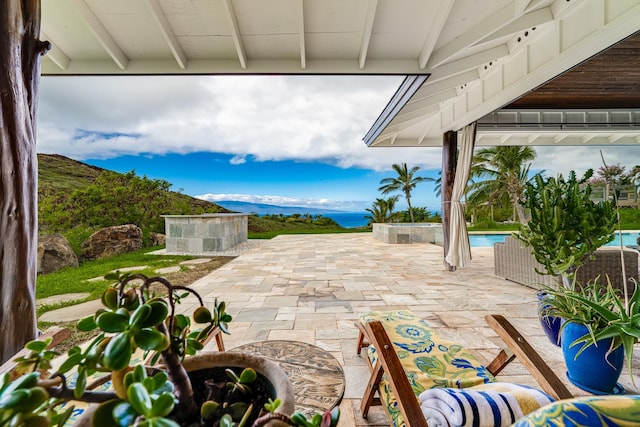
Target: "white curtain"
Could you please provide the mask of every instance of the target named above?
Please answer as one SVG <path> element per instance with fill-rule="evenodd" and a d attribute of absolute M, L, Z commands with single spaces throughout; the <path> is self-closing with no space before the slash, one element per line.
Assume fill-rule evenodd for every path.
<path fill-rule="evenodd" d="M 449 265 L 457 267 L 464 267 L 471 259 L 471 253 L 464 212 L 461 201 L 465 191 L 469 176 L 474 148 L 476 133 L 476 124 L 475 122 L 466 126 L 462 131 L 462 139 L 459 152 L 451 200 L 449 243 L 448 252 L 445 260 Z"/>

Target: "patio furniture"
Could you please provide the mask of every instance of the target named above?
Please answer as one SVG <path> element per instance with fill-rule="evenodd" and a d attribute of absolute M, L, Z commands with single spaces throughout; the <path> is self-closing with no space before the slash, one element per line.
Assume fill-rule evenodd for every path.
<path fill-rule="evenodd" d="M 495 243 L 494 248 L 494 263 L 496 276 L 540 290 L 544 286 L 554 286 L 556 282 L 554 276 L 537 274 L 536 270 L 545 271 L 544 266 L 536 261 L 531 252 L 531 248 L 522 246 L 522 242 L 511 236 L 507 236 L 504 243 Z M 621 288 L 622 278 L 621 262 L 619 249 L 614 248 L 608 249 L 602 249 L 595 251 L 592 259 L 587 261 L 577 270 L 576 279 L 579 283 L 586 283 L 600 276 L 601 283 L 606 283 L 606 276 L 610 279 L 613 286 Z M 638 282 L 639 274 L 639 252 L 631 250 L 624 250 L 625 269 L 627 280 L 633 278 Z"/>
<path fill-rule="evenodd" d="M 569 390 L 522 336 L 504 317 L 496 315 L 487 316 L 486 320 L 511 349 L 512 354 L 502 350 L 490 364 L 482 366 L 472 354 L 460 345 L 442 340 L 425 322 L 410 311 L 364 313 L 357 325 L 360 332 L 357 345 L 358 354 L 366 347 L 371 375 L 361 403 L 361 415 L 366 418 L 372 405 L 383 405 L 392 426 L 427 426 L 418 398 L 421 392 L 439 388 L 446 389 L 451 393 L 460 392 L 453 389 L 477 392 L 479 387 L 486 392 L 487 382 L 502 389 L 509 386 L 503 383 L 496 383 L 494 376 L 499 374 L 505 366 L 517 357 L 531 373 L 545 392 L 555 399 L 564 399 L 572 397 Z M 525 410 L 511 408 L 516 413 L 524 413 L 538 408 L 529 402 Z M 541 392 L 531 388 L 529 395 L 541 396 Z M 526 393 L 526 389 L 518 387 L 517 393 Z"/>

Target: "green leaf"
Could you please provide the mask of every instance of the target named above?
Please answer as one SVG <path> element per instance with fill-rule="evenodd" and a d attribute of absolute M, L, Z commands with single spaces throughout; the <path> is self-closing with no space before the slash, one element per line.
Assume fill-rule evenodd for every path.
<path fill-rule="evenodd" d="M 51 342 L 52 338 L 48 338 L 46 341 L 34 340 L 29 342 L 25 345 L 25 349 L 30 350 L 36 352 L 40 352 L 44 351 Z"/>
<path fill-rule="evenodd" d="M 118 307 L 119 294 L 117 288 L 110 287 L 105 290 L 101 298 L 102 304 L 112 310 L 116 310 Z"/>
<path fill-rule="evenodd" d="M 131 405 L 138 413 L 147 417 L 151 416 L 152 404 L 149 394 L 144 386 L 140 383 L 133 383 L 127 390 L 127 394 L 128 400 Z"/>
<path fill-rule="evenodd" d="M 129 333 L 124 332 L 113 337 L 106 347 L 104 357 L 104 362 L 106 366 L 113 370 L 120 370 L 127 366 L 131 358 L 132 351 L 131 340 Z"/>
<path fill-rule="evenodd" d="M 158 331 L 151 329 L 143 329 L 134 335 L 134 341 L 138 347 L 144 350 L 155 350 L 160 351 L 164 350 L 169 347 L 169 342 L 166 336 L 162 333 Z"/>
<path fill-rule="evenodd" d="M 213 417 L 217 412 L 220 405 L 216 402 L 211 400 L 207 401 L 206 401 L 201 405 L 200 414 L 203 419 L 207 420 Z"/>
<path fill-rule="evenodd" d="M 86 369 L 79 369 L 78 372 L 76 380 L 76 384 L 74 389 L 73 392 L 75 398 L 78 399 L 83 395 L 86 388 L 86 384 L 87 374 Z"/>
<path fill-rule="evenodd" d="M 164 417 L 169 415 L 173 409 L 175 405 L 176 401 L 173 395 L 168 393 L 162 393 L 153 403 L 151 412 L 152 416 L 157 417 Z"/>
<path fill-rule="evenodd" d="M 132 326 L 140 328 L 148 327 L 146 320 L 150 315 L 152 311 L 152 307 L 147 304 L 143 304 L 136 309 L 131 316 L 128 323 Z M 154 326 L 153 324 L 149 326 Z"/>
<path fill-rule="evenodd" d="M 199 306 L 195 311 L 193 315 L 194 321 L 201 324 L 211 322 L 212 318 L 211 312 L 206 307 L 202 306 Z"/>
<path fill-rule="evenodd" d="M 241 372 L 239 382 L 242 384 L 249 384 L 254 382 L 257 378 L 257 374 L 255 370 L 251 368 L 246 368 Z"/>
<path fill-rule="evenodd" d="M 148 304 L 152 309 L 148 316 L 145 326 L 150 327 L 155 326 L 163 322 L 167 317 L 169 313 L 167 303 L 163 300 L 151 300 Z"/>
<path fill-rule="evenodd" d="M 164 386 L 167 382 L 168 380 L 168 376 L 166 372 L 165 371 L 161 371 L 157 373 L 152 377 L 154 383 L 153 385 L 153 389 L 155 390 L 159 389 Z"/>
<path fill-rule="evenodd" d="M 81 331 L 89 331 L 94 330 L 97 326 L 97 324 L 95 320 L 94 315 L 90 315 L 92 316 L 88 316 L 81 319 L 77 322 L 76 327 Z"/>
<path fill-rule="evenodd" d="M 132 405 L 128 402 L 124 402 L 120 401 L 114 408 L 112 418 L 116 419 L 119 427 L 127 427 L 135 425 L 135 421 L 139 414 L 135 410 Z"/>
<path fill-rule="evenodd" d="M 231 416 L 232 415 L 226 414 L 220 419 L 219 423 L 220 427 L 234 427 L 234 422 Z"/>
<path fill-rule="evenodd" d="M 99 315 L 96 320 L 98 327 L 102 330 L 109 333 L 116 333 L 124 331 L 128 327 L 129 323 L 129 317 L 120 313 L 120 309 L 118 312 L 105 312 Z"/>

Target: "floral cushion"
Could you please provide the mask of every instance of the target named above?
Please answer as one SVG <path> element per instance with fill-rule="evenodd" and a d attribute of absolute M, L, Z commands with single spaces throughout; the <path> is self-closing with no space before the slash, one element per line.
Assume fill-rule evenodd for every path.
<path fill-rule="evenodd" d="M 562 426 L 572 427 L 593 426 L 640 426 L 640 395 L 621 396 L 607 395 L 605 396 L 590 396 L 558 401 L 533 412 L 516 422 L 513 427 Z"/>
<path fill-rule="evenodd" d="M 399 311 L 367 312 L 361 314 L 360 319 L 363 323 L 368 321 L 379 320 L 383 325 L 405 370 L 408 379 L 416 396 L 428 389 L 435 388 L 464 388 L 495 381 L 495 379 L 483 365 L 470 353 L 460 345 L 442 339 L 429 327 L 428 323 L 411 312 L 404 310 Z M 382 403 L 387 409 L 393 426 L 400 427 L 405 425 L 395 398 L 384 375 L 380 383 L 379 393 Z M 376 362 L 376 350 L 370 345 L 367 354 L 373 366 Z"/>

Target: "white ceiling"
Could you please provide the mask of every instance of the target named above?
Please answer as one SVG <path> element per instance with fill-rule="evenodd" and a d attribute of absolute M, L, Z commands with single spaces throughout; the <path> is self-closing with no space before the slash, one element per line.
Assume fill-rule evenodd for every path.
<path fill-rule="evenodd" d="M 429 76 L 426 82 L 413 88 L 397 105 L 390 104 L 364 141 L 371 146 L 428 146 L 441 145 L 443 131 L 455 130 L 490 113 L 596 53 L 640 29 L 640 0 L 42 0 L 42 39 L 51 41 L 53 48 L 42 61 L 42 74 L 48 75 L 221 74 L 264 73 L 287 74 L 400 74 Z"/>

